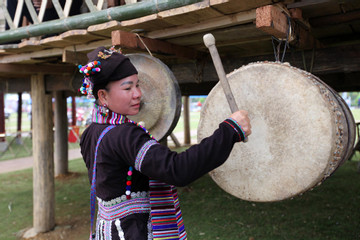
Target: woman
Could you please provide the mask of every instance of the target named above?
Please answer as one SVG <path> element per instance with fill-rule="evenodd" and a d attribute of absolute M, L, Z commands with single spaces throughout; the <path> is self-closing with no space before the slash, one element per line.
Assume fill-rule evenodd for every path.
<path fill-rule="evenodd" d="M 179 186 L 185 186 L 205 174 L 224 163 L 236 142 L 242 141 L 251 133 L 249 120 L 246 111 L 238 111 L 233 114 L 220 125 L 213 135 L 203 140 L 200 144 L 190 147 L 187 151 L 178 154 L 161 145 L 142 127 L 126 118 L 139 112 L 141 96 L 137 71 L 128 58 L 113 49 L 108 50 L 101 47 L 88 54 L 90 62 L 85 66 L 80 66 L 80 71 L 85 75 L 83 87 L 80 89 L 83 93 L 94 96 L 96 100 L 92 116 L 93 123 L 84 131 L 80 142 L 82 155 L 88 169 L 89 179 L 92 185 L 91 190 L 93 198 L 92 203 L 92 216 L 95 211 L 95 192 L 98 202 L 98 214 L 94 238 L 99 239 L 119 239 L 123 240 L 158 239 L 186 239 L 186 234 L 182 221 L 176 190 L 172 185 Z"/>

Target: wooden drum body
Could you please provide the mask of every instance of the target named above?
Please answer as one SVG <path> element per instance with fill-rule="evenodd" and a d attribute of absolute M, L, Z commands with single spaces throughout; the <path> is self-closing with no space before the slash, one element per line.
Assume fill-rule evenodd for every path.
<path fill-rule="evenodd" d="M 350 156 L 355 139 L 355 124 L 351 112 L 341 98 L 328 86 L 316 77 L 309 73 L 282 63 L 266 62 L 260 62 L 244 66 L 227 75 L 229 83 L 239 108 L 248 111 L 252 127 L 252 133 L 247 143 L 236 143 L 228 160 L 221 166 L 210 173 L 214 181 L 227 192 L 244 200 L 264 202 L 287 199 L 311 189 L 333 173 L 338 166 Z M 202 109 L 198 130 L 198 137 L 199 141 L 213 133 L 220 123 L 232 114 L 220 84 L 216 84 L 208 96 Z"/>

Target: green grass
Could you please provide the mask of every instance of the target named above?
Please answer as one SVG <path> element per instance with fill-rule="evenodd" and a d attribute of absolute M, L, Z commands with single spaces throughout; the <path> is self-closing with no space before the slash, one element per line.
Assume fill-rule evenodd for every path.
<path fill-rule="evenodd" d="M 321 240 L 325 239 L 336 240 L 351 240 L 360 239 L 360 175 L 356 170 L 357 161 L 348 161 L 319 187 L 293 199 L 271 203 L 256 203 L 244 201 L 234 197 L 224 192 L 206 175 L 184 188 L 179 188 L 180 201 L 186 229 L 190 240 L 211 240 L 215 239 L 232 240 L 247 240 L 251 239 L 272 240 L 288 239 L 293 240 Z M 63 239 L 87 239 L 89 226 L 89 185 L 84 164 L 81 159 L 69 161 L 69 170 L 75 174 L 67 178 L 56 179 L 55 183 L 56 193 L 56 223 L 64 228 L 67 226 L 72 229 L 72 236 L 62 235 Z M 32 226 L 32 169 L 0 175 L 0 240 L 16 240 L 16 232 Z"/>
<path fill-rule="evenodd" d="M 279 240 L 284 239 L 298 240 L 332 239 L 345 240 L 360 239 L 360 213 L 359 209 L 360 197 L 360 174 L 356 172 L 357 162 L 349 161 L 319 187 L 293 199 L 270 203 L 259 203 L 247 202 L 236 198 L 222 191 L 207 175 L 192 184 L 187 188 L 181 189 L 180 194 L 181 206 L 184 213 L 184 222 L 186 223 L 189 239 L 203 240 L 214 239 L 222 239 L 226 240 L 245 239 Z"/>
<path fill-rule="evenodd" d="M 32 202 L 32 168 L 27 170 L 19 171 L 0 175 L 0 210 L 1 214 L 0 223 L 0 240 L 9 240 L 16 239 L 16 233 L 24 229 L 32 226 L 33 207 Z M 89 185 L 86 168 L 82 160 L 69 161 L 69 166 L 70 172 L 77 172 L 67 178 L 60 179 L 56 179 L 55 183 L 56 221 L 57 225 L 70 226 L 75 224 L 75 220 L 80 218 L 82 222 L 89 223 L 88 215 L 89 209 Z M 87 239 L 84 237 L 89 235 L 87 231 L 83 238 L 78 239 Z M 85 230 L 89 230 L 88 225 Z"/>

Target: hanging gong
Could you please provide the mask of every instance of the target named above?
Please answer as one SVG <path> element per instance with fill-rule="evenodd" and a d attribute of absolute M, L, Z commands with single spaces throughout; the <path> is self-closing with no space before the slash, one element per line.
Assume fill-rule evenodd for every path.
<path fill-rule="evenodd" d="M 244 66 L 227 75 L 229 83 L 239 108 L 248 111 L 252 127 L 252 132 L 247 143 L 236 143 L 227 161 L 221 166 L 209 173 L 212 179 L 225 191 L 237 197 L 245 200 L 262 202 L 277 201 L 293 197 L 310 189 L 319 184 L 330 175 L 350 156 L 355 140 L 355 123 L 349 108 L 338 94 L 318 78 L 311 74 L 286 64 L 270 62 L 259 62 Z M 217 84 L 210 92 L 204 104 L 198 128 L 198 137 L 199 141 L 213 133 L 219 123 L 231 115 L 230 109 L 220 84 Z"/>
<path fill-rule="evenodd" d="M 139 113 L 134 116 L 129 116 L 130 119 L 137 122 L 143 122 L 147 130 L 159 141 L 167 137 L 175 127 L 179 119 L 181 111 L 181 93 L 176 78 L 168 67 L 158 59 L 149 55 L 143 54 L 127 54 L 127 56 L 138 71 L 138 75 L 142 96 Z"/>

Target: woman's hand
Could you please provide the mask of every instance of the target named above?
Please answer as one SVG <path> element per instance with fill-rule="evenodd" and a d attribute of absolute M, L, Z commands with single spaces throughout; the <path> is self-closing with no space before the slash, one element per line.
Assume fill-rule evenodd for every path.
<path fill-rule="evenodd" d="M 236 121 L 240 125 L 242 129 L 245 133 L 245 137 L 248 137 L 251 133 L 251 127 L 250 120 L 248 116 L 248 112 L 244 110 L 240 110 L 235 112 L 230 116 L 230 117 Z"/>

